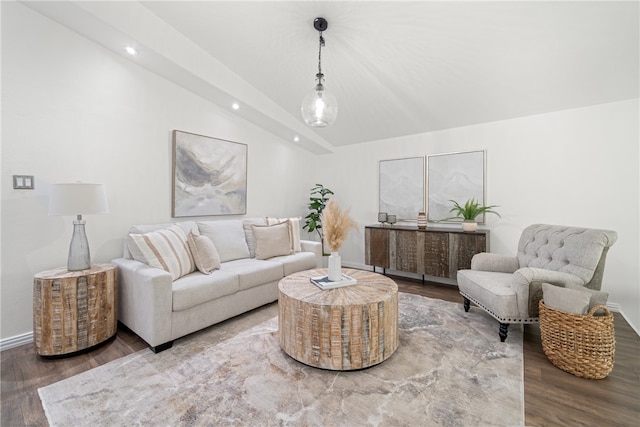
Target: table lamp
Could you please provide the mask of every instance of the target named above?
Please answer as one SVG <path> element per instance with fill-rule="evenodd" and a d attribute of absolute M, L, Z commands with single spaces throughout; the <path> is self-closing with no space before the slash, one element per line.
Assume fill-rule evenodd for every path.
<path fill-rule="evenodd" d="M 78 215 L 73 222 L 74 228 L 69 250 L 67 271 L 76 271 L 85 270 L 91 268 L 89 246 L 85 231 L 86 221 L 82 219 L 82 214 L 95 214 L 108 213 L 108 206 L 104 184 L 74 183 L 61 183 L 51 185 L 49 209 L 49 215 Z"/>

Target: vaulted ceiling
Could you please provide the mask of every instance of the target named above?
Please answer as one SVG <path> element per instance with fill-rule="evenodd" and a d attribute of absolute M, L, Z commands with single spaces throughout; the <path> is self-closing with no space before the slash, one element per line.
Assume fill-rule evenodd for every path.
<path fill-rule="evenodd" d="M 228 1 L 58 2 L 24 2 L 36 10 L 109 49 L 228 110 L 234 101 L 241 106 L 235 113 L 285 139 L 317 153 L 327 153 L 340 146 L 622 100 L 639 97 L 639 3 L 635 1 L 612 2 L 462 1 Z M 328 20 L 322 64 L 327 89 L 333 92 L 339 103 L 338 120 L 329 128 L 306 127 L 300 115 L 301 98 L 314 87 L 317 68 L 318 34 L 311 23 L 318 15 Z M 139 53 L 130 57 L 123 49 L 131 44 Z"/>

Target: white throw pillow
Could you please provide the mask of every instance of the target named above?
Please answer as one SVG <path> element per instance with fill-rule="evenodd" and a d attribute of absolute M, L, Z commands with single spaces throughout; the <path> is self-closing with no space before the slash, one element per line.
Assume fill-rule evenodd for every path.
<path fill-rule="evenodd" d="M 252 225 L 265 225 L 265 221 L 264 218 L 250 218 L 242 220 L 243 227 L 245 232 L 245 236 L 250 255 L 251 259 L 255 257 L 255 253 L 256 241 L 254 234 L 253 235 Z"/>
<path fill-rule="evenodd" d="M 255 258 L 262 260 L 278 256 L 292 254 L 290 243 L 289 226 L 288 220 L 278 224 L 269 226 L 265 225 L 252 225 L 253 233 L 255 237 L 256 241 Z"/>
<path fill-rule="evenodd" d="M 177 225 L 173 225 L 165 229 L 142 234 L 130 234 L 133 243 L 136 247 L 137 251 L 131 251 L 132 253 L 141 254 L 142 258 L 136 259 L 153 267 L 162 269 L 170 273 L 173 281 L 195 270 L 195 264 L 188 246 L 186 235 L 181 227 Z"/>
<path fill-rule="evenodd" d="M 544 305 L 545 304 L 547 307 L 570 313 L 583 315 L 587 314 L 590 300 L 590 293 L 583 290 L 570 289 L 546 283 L 542 283 Z"/>
<path fill-rule="evenodd" d="M 249 258 L 250 255 L 245 236 L 242 221 L 238 220 L 220 220 L 218 221 L 203 221 L 197 223 L 201 235 L 209 237 L 212 241 L 219 254 L 221 262 L 225 262 L 238 259 Z"/>
<path fill-rule="evenodd" d="M 300 223 L 301 219 L 300 217 L 284 218 L 280 218 L 266 217 L 265 221 L 267 225 L 272 225 L 282 223 L 289 220 L 289 229 L 291 244 L 291 248 L 293 252 L 302 252 L 301 243 L 301 230 Z"/>
<path fill-rule="evenodd" d="M 220 257 L 212 241 L 208 237 L 194 234 L 193 232 L 190 232 L 187 239 L 188 243 L 190 249 L 196 266 L 199 271 L 205 274 L 210 274 L 215 270 L 221 267 Z"/>

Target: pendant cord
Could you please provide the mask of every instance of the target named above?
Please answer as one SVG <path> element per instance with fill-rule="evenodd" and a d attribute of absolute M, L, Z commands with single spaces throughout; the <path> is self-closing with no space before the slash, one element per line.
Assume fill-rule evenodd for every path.
<path fill-rule="evenodd" d="M 320 84 L 322 84 L 322 80 L 324 76 L 321 69 L 321 50 L 324 45 L 325 45 L 325 41 L 322 35 L 322 31 L 320 31 L 319 34 L 319 43 L 318 64 L 318 73 L 316 77 L 317 77 L 319 85 Z"/>

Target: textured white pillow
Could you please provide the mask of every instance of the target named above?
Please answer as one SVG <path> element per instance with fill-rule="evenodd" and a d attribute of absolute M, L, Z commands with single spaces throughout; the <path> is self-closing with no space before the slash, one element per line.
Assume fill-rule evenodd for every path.
<path fill-rule="evenodd" d="M 300 217 L 284 218 L 280 218 L 266 217 L 265 221 L 267 225 L 272 225 L 282 223 L 288 220 L 289 224 L 289 230 L 291 245 L 290 245 L 293 252 L 298 252 L 302 251 L 301 244 L 300 229 L 301 231 L 300 223 L 301 219 Z"/>
<path fill-rule="evenodd" d="M 570 289 L 546 283 L 542 283 L 544 305 L 545 304 L 547 307 L 570 313 L 583 315 L 587 314 L 590 300 L 590 293 L 583 290 Z"/>
<path fill-rule="evenodd" d="M 255 258 L 262 260 L 278 256 L 292 254 L 290 243 L 289 226 L 288 220 L 278 224 L 269 226 L 265 225 L 252 225 L 253 233 L 255 237 L 256 241 Z"/>
<path fill-rule="evenodd" d="M 265 225 L 265 218 L 250 218 L 248 219 L 244 219 L 242 222 L 245 233 L 245 236 L 250 255 L 251 259 L 255 257 L 255 253 L 256 241 L 254 234 L 253 235 L 252 225 Z"/>
<path fill-rule="evenodd" d="M 220 257 L 212 241 L 208 237 L 194 234 L 193 232 L 190 232 L 187 239 L 189 248 L 190 249 L 196 266 L 199 271 L 205 274 L 210 274 L 215 270 L 221 267 Z"/>
<path fill-rule="evenodd" d="M 205 221 L 197 223 L 201 235 L 207 236 L 211 239 L 219 254 L 221 262 L 225 262 L 238 259 L 249 258 L 250 256 L 242 223 L 240 220 L 221 220 L 217 221 Z"/>
<path fill-rule="evenodd" d="M 142 234 L 129 234 L 138 251 L 131 251 L 142 255 L 143 258 L 136 259 L 153 267 L 162 269 L 170 273 L 173 281 L 195 270 L 195 264 L 188 246 L 187 239 L 184 232 L 180 226 L 173 225 L 165 229 Z"/>

